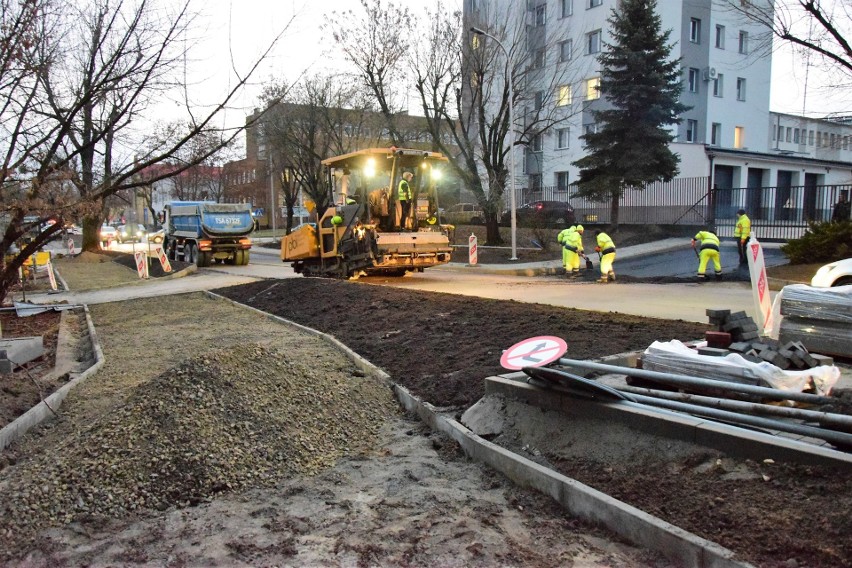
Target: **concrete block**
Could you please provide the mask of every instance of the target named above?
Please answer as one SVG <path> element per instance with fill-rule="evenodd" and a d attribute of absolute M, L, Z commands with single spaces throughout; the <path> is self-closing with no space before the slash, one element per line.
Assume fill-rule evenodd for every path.
<path fill-rule="evenodd" d="M 736 352 L 741 353 L 745 353 L 753 348 L 751 343 L 747 342 L 734 342 L 729 345 L 728 350 Z"/>
<path fill-rule="evenodd" d="M 800 356 L 805 363 L 807 368 L 811 368 L 825 364 L 832 366 L 833 364 L 833 358 L 828 356 L 817 355 L 813 355 L 808 353 L 805 353 L 800 355 Z M 831 362 L 828 363 L 821 363 L 819 358 L 823 357 Z"/>
<path fill-rule="evenodd" d="M 742 321 L 739 325 L 739 329 L 743 331 L 758 331 L 758 326 L 752 321 Z"/>
<path fill-rule="evenodd" d="M 744 340 L 749 340 L 756 339 L 760 336 L 759 335 L 757 331 L 746 331 L 748 332 L 743 332 L 739 334 L 740 338 Z"/>
<path fill-rule="evenodd" d="M 745 311 L 738 311 L 740 312 L 735 312 L 730 314 L 726 320 L 730 322 L 733 321 L 746 319 L 750 319 L 750 318 L 746 313 Z"/>
<path fill-rule="evenodd" d="M 722 326 L 722 331 L 732 333 L 736 331 L 741 329 L 741 324 L 745 322 L 742 320 L 729 321 L 729 322 Z"/>
<path fill-rule="evenodd" d="M 9 373 L 19 366 L 40 357 L 44 354 L 43 337 L 39 336 L 37 337 L 15 338 L 8 338 L 0 339 L 0 372 Z"/>
<path fill-rule="evenodd" d="M 727 349 L 711 347 L 707 347 L 702 347 L 698 348 L 698 354 L 703 355 L 716 356 L 723 357 L 730 353 Z"/>
<path fill-rule="evenodd" d="M 814 366 L 822 366 L 824 365 L 829 366 L 833 366 L 834 362 L 833 357 L 820 354 L 809 354 L 809 357 L 814 360 Z"/>
<path fill-rule="evenodd" d="M 704 334 L 709 347 L 726 348 L 731 344 L 732 339 L 730 333 L 714 331 L 708 331 Z"/>
<path fill-rule="evenodd" d="M 728 317 L 731 313 L 730 309 L 706 309 L 706 315 L 711 318 L 724 318 Z"/>

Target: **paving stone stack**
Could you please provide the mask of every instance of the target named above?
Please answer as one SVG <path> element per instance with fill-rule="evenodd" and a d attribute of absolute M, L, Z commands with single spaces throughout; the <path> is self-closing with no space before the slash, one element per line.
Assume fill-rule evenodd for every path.
<path fill-rule="evenodd" d="M 766 361 L 782 369 L 807 369 L 823 365 L 833 365 L 833 358 L 812 354 L 801 341 L 786 341 L 760 337 L 756 323 L 742 311 L 731 313 L 730 310 L 708 309 L 706 313 L 710 324 L 716 326 L 717 331 L 706 331 L 705 336 L 707 347 L 698 347 L 698 354 L 720 356 L 724 356 L 730 353 L 738 353 L 747 360 L 756 363 Z"/>
<path fill-rule="evenodd" d="M 816 288 L 804 285 L 790 285 L 781 290 L 780 313 L 782 317 L 779 329 L 779 339 L 783 342 L 799 342 L 812 352 L 843 357 L 852 357 L 852 286 L 844 286 L 833 288 Z"/>

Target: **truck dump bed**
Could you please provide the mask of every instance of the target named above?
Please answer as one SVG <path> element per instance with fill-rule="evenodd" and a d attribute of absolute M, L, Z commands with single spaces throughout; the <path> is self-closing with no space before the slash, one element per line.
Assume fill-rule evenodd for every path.
<path fill-rule="evenodd" d="M 253 231 L 254 225 L 249 204 L 192 203 L 171 206 L 171 220 L 176 232 L 181 234 L 198 235 L 204 234 L 221 237 L 245 235 Z"/>

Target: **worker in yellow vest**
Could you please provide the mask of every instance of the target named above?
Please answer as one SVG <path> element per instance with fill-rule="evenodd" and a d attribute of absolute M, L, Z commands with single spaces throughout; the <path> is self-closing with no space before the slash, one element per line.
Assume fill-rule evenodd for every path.
<path fill-rule="evenodd" d="M 616 251 L 614 242 L 609 235 L 599 230 L 595 230 L 596 242 L 595 251 L 600 254 L 600 267 L 601 275 L 600 282 L 605 283 L 611 281 L 615 281 L 615 276 L 613 266 Z"/>
<path fill-rule="evenodd" d="M 692 238 L 692 246 L 695 250 L 697 242 L 699 246 L 698 250 L 699 264 L 697 274 L 699 281 L 704 281 L 707 264 L 712 261 L 715 269 L 716 279 L 718 280 L 722 278 L 722 269 L 720 259 L 720 242 L 718 237 L 713 233 L 709 231 L 700 231 Z"/>
<path fill-rule="evenodd" d="M 569 232 L 563 240 L 563 249 L 568 251 L 567 260 L 566 272 L 571 278 L 579 276 L 580 261 L 580 257 L 585 257 L 582 240 L 584 229 L 583 225 L 577 225 L 574 232 Z"/>
<path fill-rule="evenodd" d="M 747 245 L 751 232 L 751 220 L 746 214 L 746 210 L 741 208 L 737 212 L 738 217 L 736 223 L 734 235 L 737 239 L 737 244 L 740 264 L 744 264 L 747 263 Z"/>
<path fill-rule="evenodd" d="M 557 241 L 560 245 L 564 245 L 565 242 L 568 235 L 576 231 L 576 226 L 572 225 L 567 228 L 562 230 L 557 236 Z M 563 246 L 561 246 L 562 254 L 562 262 L 563 268 L 566 272 L 566 273 L 570 272 L 569 265 L 569 255 L 570 251 Z"/>

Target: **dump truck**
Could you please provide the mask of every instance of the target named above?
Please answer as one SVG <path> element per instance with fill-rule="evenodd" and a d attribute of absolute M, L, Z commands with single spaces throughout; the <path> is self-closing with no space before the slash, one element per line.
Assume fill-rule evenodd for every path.
<path fill-rule="evenodd" d="M 317 222 L 304 224 L 281 241 L 281 260 L 291 264 L 295 271 L 306 276 L 340 278 L 344 279 L 365 275 L 403 276 L 408 273 L 450 262 L 452 252 L 448 233 L 454 227 L 439 223 L 436 183 L 441 176 L 441 167 L 448 162 L 447 157 L 435 152 L 391 147 L 366 149 L 326 159 L 322 163 L 327 169 L 331 206 L 319 213 Z M 399 182 L 406 171 L 415 174 L 409 183 L 412 195 L 409 207 L 403 208 L 398 195 Z"/>
<path fill-rule="evenodd" d="M 169 259 L 194 263 L 201 267 L 206 267 L 215 262 L 237 265 L 248 265 L 252 243 L 249 237 L 255 226 L 249 204 L 181 201 L 175 201 L 164 205 L 164 235 L 163 246 Z"/>

